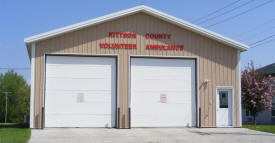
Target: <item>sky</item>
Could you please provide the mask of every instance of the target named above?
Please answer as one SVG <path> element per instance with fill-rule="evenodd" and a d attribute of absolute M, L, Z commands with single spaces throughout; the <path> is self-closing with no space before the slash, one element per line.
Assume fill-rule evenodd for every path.
<path fill-rule="evenodd" d="M 250 50 L 241 53 L 241 63 L 243 68 L 252 60 L 257 68 L 270 64 L 275 62 L 275 39 L 275 35 L 275 2 L 271 0 L 209 0 L 143 0 L 139 1 L 135 0 L 73 0 L 0 0 L 0 72 L 1 73 L 8 71 L 2 68 L 25 68 L 14 70 L 22 75 L 30 82 L 30 62 L 24 42 L 24 38 L 73 24 L 122 10 L 140 5 L 145 5 L 154 8 L 163 12 L 198 25 L 230 38 L 248 45 L 253 45 Z M 210 16 L 207 15 L 230 4 L 231 6 L 223 9 Z M 217 23 L 219 24 L 209 27 L 207 26 Z M 268 3 L 261 7 L 262 3 Z M 202 18 L 199 22 L 195 20 Z M 220 23 L 222 21 L 226 22 Z"/>

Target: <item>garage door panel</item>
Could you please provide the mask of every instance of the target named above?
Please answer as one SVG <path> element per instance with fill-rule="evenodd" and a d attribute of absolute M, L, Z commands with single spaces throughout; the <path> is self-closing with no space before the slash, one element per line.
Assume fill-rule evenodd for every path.
<path fill-rule="evenodd" d="M 96 91 L 98 92 L 90 91 L 82 91 L 78 92 L 72 91 L 64 91 L 60 90 L 56 91 L 51 90 L 46 92 L 48 93 L 47 94 L 53 95 L 48 97 L 47 96 L 48 103 L 61 103 L 59 102 L 67 103 L 84 102 L 102 102 L 111 101 L 111 97 L 109 96 L 107 96 L 111 94 L 111 91 L 101 92 L 103 91 Z"/>
<path fill-rule="evenodd" d="M 48 78 L 47 82 L 48 84 L 48 89 L 51 90 L 88 90 L 111 90 L 111 85 L 110 80 L 112 79 L 101 78 L 89 79 L 82 78 L 82 79 L 64 78 Z M 75 86 L 78 85 L 81 84 L 81 86 Z"/>
<path fill-rule="evenodd" d="M 157 67 L 161 67 L 166 68 L 167 66 L 170 70 L 170 68 L 175 68 L 179 67 L 180 68 L 189 67 L 193 65 L 194 64 L 194 60 L 182 59 L 174 59 L 156 58 L 132 58 L 131 61 L 134 62 L 135 66 L 142 67 L 150 67 L 152 66 Z M 170 62 L 173 60 L 173 63 Z M 184 63 L 182 62 L 183 60 L 184 62 Z"/>
<path fill-rule="evenodd" d="M 48 77 L 53 78 L 59 77 L 68 78 L 107 78 L 111 78 L 111 74 L 108 71 L 112 68 L 113 68 L 112 66 L 104 67 L 100 66 L 90 67 L 88 65 L 84 66 L 78 66 L 74 65 L 74 66 L 69 65 L 63 66 L 57 65 L 51 66 L 53 65 L 50 65 L 46 67 L 53 69 L 53 70 L 47 72 Z M 72 70 L 72 68 L 76 68 L 79 70 Z M 70 71 L 68 72 L 63 72 L 65 71 Z M 86 71 L 91 71 L 87 73 Z"/>
<path fill-rule="evenodd" d="M 61 56 L 47 56 L 46 71 L 46 81 L 45 104 L 45 127 L 50 127 L 115 127 L 116 109 L 116 64 L 114 58 L 94 57 L 83 57 Z"/>
<path fill-rule="evenodd" d="M 179 70 L 183 71 L 189 74 L 191 73 L 191 71 L 190 67 L 182 68 L 178 68 L 156 67 L 158 66 L 152 67 L 141 66 L 139 67 L 134 67 L 132 68 L 136 70 L 135 71 L 131 73 L 133 73 L 137 72 L 145 76 L 141 76 L 139 75 L 133 78 L 143 78 L 162 79 L 178 79 L 176 78 L 191 79 L 188 77 L 182 76 L 181 72 L 178 72 L 178 70 Z M 147 73 L 148 69 L 151 72 L 150 77 Z M 167 76 L 167 72 L 170 72 L 170 76 L 169 77 L 165 76 L 166 74 Z"/>
<path fill-rule="evenodd" d="M 142 116 L 143 115 L 136 117 L 136 125 L 134 126 L 143 127 L 177 127 L 194 126 L 195 124 L 196 123 L 191 121 L 193 120 L 190 118 L 179 118 L 178 116 L 174 115 L 170 115 L 165 118 L 163 118 L 163 115 L 146 115 Z M 168 124 L 163 124 L 163 123 L 167 123 Z M 174 122 L 171 122 L 172 121 Z"/>
<path fill-rule="evenodd" d="M 149 103 L 156 102 L 154 103 L 160 102 L 161 98 L 162 95 L 166 96 L 166 103 L 194 103 L 195 98 L 191 91 L 172 91 L 174 92 L 165 91 L 159 92 L 153 91 L 135 92 L 135 90 L 131 96 L 131 99 L 136 101 L 134 102 L 137 103 Z M 168 92 L 170 94 L 167 94 Z M 191 95 L 193 96 L 188 96 Z M 165 92 L 166 94 L 164 94 Z"/>
<path fill-rule="evenodd" d="M 186 113 L 190 112 L 191 114 L 192 109 L 189 105 L 189 104 L 184 105 L 180 104 L 172 104 L 158 105 L 154 105 L 154 106 L 146 104 L 140 104 L 140 105 L 135 107 L 139 109 L 133 110 L 132 111 L 137 113 L 137 115 L 141 115 L 145 114 L 150 115 L 153 111 L 155 115 L 167 115 L 180 114 L 186 112 Z M 177 110 L 170 110 L 170 108 L 173 108 Z M 146 108 L 149 106 L 150 106 L 150 108 Z"/>
<path fill-rule="evenodd" d="M 109 102 L 94 102 L 92 103 L 87 103 L 83 104 L 72 103 L 69 105 L 64 105 L 61 107 L 60 108 L 60 104 L 56 103 L 48 103 L 52 106 L 48 106 L 47 109 L 46 113 L 49 114 L 53 113 L 58 114 L 56 113 L 65 114 L 71 114 L 75 113 L 76 114 L 80 113 L 83 114 L 85 113 L 90 114 L 94 113 L 95 114 L 103 114 L 110 113 L 110 115 L 112 110 L 111 103 Z M 106 106 L 106 105 L 110 105 L 111 106 Z"/>
<path fill-rule="evenodd" d="M 133 90 L 135 90 L 142 89 L 143 91 L 146 90 L 160 90 L 158 89 L 166 90 L 168 89 L 173 91 L 176 90 L 180 90 L 178 89 L 185 90 L 192 90 L 191 80 L 189 81 L 181 81 L 183 82 L 177 81 L 181 79 L 175 80 L 134 80 L 134 79 L 132 80 L 136 82 L 135 83 L 131 83 L 134 85 Z M 182 89 L 181 88 L 181 87 L 187 87 Z M 157 82 L 158 84 L 155 83 Z"/>
<path fill-rule="evenodd" d="M 164 59 L 142 58 L 132 58 L 131 62 L 131 122 L 133 127 L 153 127 L 186 126 L 195 126 L 196 120 L 195 90 L 195 64 L 194 60 L 174 59 Z"/>
<path fill-rule="evenodd" d="M 106 66 L 111 65 L 108 63 L 115 63 L 115 62 L 114 58 L 96 57 L 88 57 L 70 56 L 47 56 L 47 63 L 50 65 L 108 65 Z M 48 58 L 49 57 L 51 58 Z M 60 58 L 61 57 L 63 58 Z M 103 59 L 105 60 L 102 60 Z"/>
<path fill-rule="evenodd" d="M 110 115 L 97 114 L 91 115 L 84 113 L 86 114 L 64 114 L 66 115 L 58 114 L 50 114 L 46 117 L 45 118 L 47 121 L 48 122 L 47 127 L 110 127 L 115 125 L 115 120 L 110 119 Z M 74 124 L 71 123 L 74 122 Z M 114 114 L 113 116 L 115 116 Z"/>

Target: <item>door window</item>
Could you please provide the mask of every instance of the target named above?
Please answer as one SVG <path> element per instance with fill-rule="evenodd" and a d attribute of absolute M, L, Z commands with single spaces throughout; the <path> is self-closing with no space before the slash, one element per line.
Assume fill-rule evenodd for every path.
<path fill-rule="evenodd" d="M 228 108 L 228 91 L 219 91 L 219 97 L 220 101 L 219 99 L 220 103 L 220 105 L 219 103 L 221 109 L 222 108 Z"/>

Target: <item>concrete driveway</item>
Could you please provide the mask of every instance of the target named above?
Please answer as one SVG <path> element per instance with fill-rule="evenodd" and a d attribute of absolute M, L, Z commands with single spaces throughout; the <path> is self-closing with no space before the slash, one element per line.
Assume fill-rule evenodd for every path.
<path fill-rule="evenodd" d="M 109 143 L 124 143 L 128 142 L 133 143 L 178 143 L 182 142 L 203 143 L 207 142 L 212 143 L 220 142 L 225 143 L 234 143 L 238 142 L 247 143 L 275 143 L 275 135 L 273 134 L 255 131 L 247 129 L 239 128 L 179 128 L 143 128 L 121 129 L 115 129 L 93 128 L 48 128 L 43 130 L 35 129 L 32 130 L 31 137 L 29 143 L 102 143 L 100 142 Z"/>

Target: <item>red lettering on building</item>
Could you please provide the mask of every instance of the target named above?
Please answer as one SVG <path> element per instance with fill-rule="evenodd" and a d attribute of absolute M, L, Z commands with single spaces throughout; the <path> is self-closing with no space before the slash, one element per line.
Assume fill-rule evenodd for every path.
<path fill-rule="evenodd" d="M 155 33 L 146 33 L 145 36 L 146 39 L 171 39 L 171 34 L 167 34 Z"/>
<path fill-rule="evenodd" d="M 136 33 L 128 32 L 109 32 L 109 37 L 118 38 L 136 38 L 137 36 L 137 34 Z M 171 39 L 171 34 L 159 33 L 146 33 L 145 36 L 146 39 Z"/>
<path fill-rule="evenodd" d="M 148 50 L 167 50 L 182 51 L 184 50 L 184 46 L 182 45 L 164 45 L 160 44 L 160 45 L 149 44 L 144 47 Z M 137 49 L 137 44 L 132 44 L 114 43 L 101 43 L 99 44 L 100 48 L 121 49 Z M 109 37 L 116 38 L 137 38 L 137 34 L 136 33 L 128 32 L 109 32 Z M 147 33 L 144 35 L 146 39 L 171 39 L 171 34 L 159 33 Z"/>
<path fill-rule="evenodd" d="M 118 38 L 136 38 L 136 33 L 126 32 L 109 32 L 109 37 Z"/>
<path fill-rule="evenodd" d="M 110 49 L 108 48 L 113 49 L 121 49 L 119 48 L 124 49 L 136 49 L 137 48 L 136 44 L 127 44 L 113 43 L 100 43 L 99 46 L 100 44 L 100 48 L 106 48 Z"/>
<path fill-rule="evenodd" d="M 179 51 L 177 50 L 181 51 L 184 50 L 184 46 L 182 45 L 166 45 L 168 46 L 162 45 L 146 45 L 146 49 L 149 50 L 174 50 Z"/>

